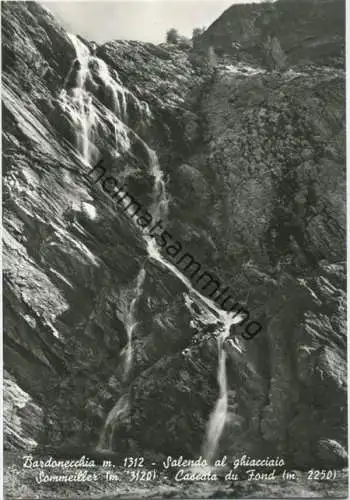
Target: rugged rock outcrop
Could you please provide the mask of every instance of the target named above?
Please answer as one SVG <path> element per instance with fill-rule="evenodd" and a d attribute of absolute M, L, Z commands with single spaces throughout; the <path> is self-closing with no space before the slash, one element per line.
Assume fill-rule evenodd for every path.
<path fill-rule="evenodd" d="M 28 446 L 94 448 L 99 444 L 108 413 L 114 408 L 113 428 L 102 437 L 117 452 L 197 456 L 201 450 L 208 418 L 217 398 L 217 346 L 213 332 L 192 315 L 184 300 L 188 288 L 170 270 L 148 257 L 145 240 L 128 215 L 113 207 L 105 189 L 86 175 L 89 170 L 79 151 L 83 135 L 79 113 L 88 113 L 91 126 L 88 144 L 90 166 L 103 157 L 108 173 L 125 184 L 147 209 L 152 205 L 154 181 L 150 148 L 156 151 L 165 177 L 169 202 L 167 229 L 203 266 L 232 288 L 235 296 L 264 327 L 257 337 L 242 343 L 242 354 L 228 347 L 229 412 L 220 447 L 222 454 L 283 454 L 289 466 L 342 466 L 346 456 L 345 202 L 345 99 L 342 51 L 343 1 L 303 2 L 304 16 L 290 18 L 292 2 L 288 0 L 271 5 L 232 7 L 203 34 L 194 50 L 135 42 L 111 42 L 98 47 L 86 71 L 85 92 L 91 99 L 81 106 L 79 85 L 82 63 L 77 61 L 72 40 L 48 11 L 33 2 L 3 4 L 3 107 L 5 356 L 9 388 L 7 446 L 12 449 Z M 124 372 L 130 305 L 134 298 L 133 363 L 127 378 Z M 218 65 L 213 71 L 200 55 L 210 45 L 217 51 Z M 146 270 L 141 295 L 133 296 L 141 269 Z M 301 32 L 312 35 L 308 45 L 298 38 Z M 237 38 L 240 44 L 234 53 L 226 48 Z M 263 62 L 270 52 L 278 67 Z M 321 24 L 312 18 L 315 12 L 328 22 Z M 91 44 L 86 41 L 84 50 L 91 54 Z M 250 16 L 259 20 L 259 33 Z M 10 401 L 21 398 L 20 406 Z"/>

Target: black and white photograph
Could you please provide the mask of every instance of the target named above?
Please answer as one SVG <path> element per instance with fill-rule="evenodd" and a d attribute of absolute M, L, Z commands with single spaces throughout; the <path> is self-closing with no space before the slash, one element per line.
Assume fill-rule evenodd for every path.
<path fill-rule="evenodd" d="M 11 500 L 67 500 L 348 498 L 347 287 L 346 118 L 346 0 L 89 0 L 1 1 L 3 385 L 3 498 Z"/>

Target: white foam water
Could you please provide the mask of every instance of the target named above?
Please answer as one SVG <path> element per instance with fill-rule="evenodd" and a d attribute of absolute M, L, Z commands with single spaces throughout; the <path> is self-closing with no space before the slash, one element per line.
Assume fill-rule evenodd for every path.
<path fill-rule="evenodd" d="M 126 123 L 127 123 L 128 114 L 127 111 L 127 99 L 126 97 L 129 92 L 126 88 L 124 88 L 120 82 L 120 80 L 116 81 L 111 75 L 108 65 L 101 59 L 95 56 L 91 56 L 91 63 L 99 78 L 103 81 L 105 86 L 110 92 L 112 96 L 113 106 L 113 110 L 118 117 Z"/>
<path fill-rule="evenodd" d="M 146 145 L 149 161 L 149 167 L 154 179 L 153 194 L 153 202 L 150 211 L 154 220 L 161 220 L 165 222 L 168 214 L 168 210 L 169 202 L 167 195 L 166 186 L 163 172 L 160 167 L 159 159 L 155 151 L 151 149 Z"/>
<path fill-rule="evenodd" d="M 90 97 L 85 95 L 85 85 L 88 72 L 88 66 L 90 54 L 89 50 L 80 40 L 75 34 L 68 34 L 69 37 L 75 49 L 77 60 L 79 61 L 80 67 L 77 78 L 77 86 L 74 90 L 74 94 L 79 106 L 79 112 L 81 123 L 81 133 L 78 140 L 78 147 L 85 163 L 90 166 L 89 138 L 90 128 L 90 118 L 91 102 L 89 101 Z M 85 102 L 86 98 L 88 102 Z"/>
<path fill-rule="evenodd" d="M 217 337 L 218 351 L 218 361 L 217 378 L 219 386 L 219 396 L 217 400 L 208 422 L 205 440 L 203 447 L 203 455 L 209 464 L 211 464 L 217 450 L 219 443 L 226 421 L 228 410 L 228 392 L 227 385 L 226 362 L 226 352 L 223 345 L 224 341 L 227 336 L 227 332 L 223 328 L 223 332 Z"/>
<path fill-rule="evenodd" d="M 132 344 L 133 334 L 135 329 L 137 325 L 136 313 L 136 309 L 137 303 L 143 292 L 143 285 L 145 280 L 146 274 L 144 267 L 142 267 L 137 277 L 136 281 L 136 285 L 134 291 L 134 296 L 130 303 L 126 317 L 124 323 L 126 329 L 127 335 L 127 344 L 125 349 L 124 368 L 124 380 L 128 377 L 132 364 Z"/>
<path fill-rule="evenodd" d="M 127 395 L 125 394 L 120 397 L 115 405 L 109 413 L 100 436 L 100 438 L 96 449 L 100 451 L 109 450 L 113 450 L 113 435 L 115 426 L 121 417 L 125 416 L 128 412 L 130 408 Z"/>

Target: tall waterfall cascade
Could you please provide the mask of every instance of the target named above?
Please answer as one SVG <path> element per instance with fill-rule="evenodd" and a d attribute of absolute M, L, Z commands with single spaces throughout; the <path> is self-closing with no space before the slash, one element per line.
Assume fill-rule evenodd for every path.
<path fill-rule="evenodd" d="M 90 165 L 92 143 L 92 130 L 98 117 L 92 97 L 85 86 L 92 73 L 96 72 L 99 78 L 110 91 L 112 98 L 116 139 L 116 153 L 117 155 L 121 135 L 123 144 L 128 147 L 125 129 L 128 119 L 128 98 L 131 94 L 121 83 L 116 72 L 112 72 L 103 60 L 95 56 L 90 55 L 90 51 L 76 35 L 70 35 L 70 39 L 74 47 L 79 68 L 75 86 L 71 99 L 63 89 L 61 97 L 73 121 L 79 125 L 77 135 L 78 150 L 85 164 Z M 231 325 L 238 323 L 243 319 L 219 308 L 214 301 L 203 295 L 193 287 L 190 281 L 177 267 L 166 260 L 161 254 L 153 238 L 144 234 L 143 237 L 145 241 L 149 259 L 158 262 L 186 286 L 185 303 L 190 312 L 194 314 L 191 303 L 195 302 L 199 306 L 201 322 L 205 324 L 218 323 L 217 338 L 218 357 L 217 378 L 219 386 L 219 395 L 208 422 L 203 447 L 203 453 L 209 464 L 214 459 L 225 424 L 228 410 L 228 391 L 227 382 L 225 340 L 229 337 Z M 142 294 L 147 272 L 142 266 L 136 279 L 134 292 L 123 307 L 123 320 L 127 334 L 127 344 L 124 350 L 124 377 L 127 378 L 132 365 L 132 343 L 137 321 L 137 305 Z M 149 168 L 154 180 L 152 205 L 150 211 L 154 219 L 167 219 L 169 202 L 164 177 L 156 152 L 144 143 L 149 157 Z M 127 412 L 129 408 L 125 393 L 117 402 L 108 415 L 98 443 L 98 449 L 112 449 L 113 430 L 119 418 Z M 142 119 L 149 120 L 151 115 L 148 105 L 140 103 L 133 95 L 133 102 L 137 102 Z M 237 351 L 241 353 L 240 347 L 235 345 Z"/>

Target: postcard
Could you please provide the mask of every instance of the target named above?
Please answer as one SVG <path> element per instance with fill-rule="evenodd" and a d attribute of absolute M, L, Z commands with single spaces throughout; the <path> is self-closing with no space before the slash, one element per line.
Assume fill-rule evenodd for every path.
<path fill-rule="evenodd" d="M 260 2 L 225 0 L 168 0 L 62 1 L 2 1 L 2 115 L 4 440 L 4 494 L 7 499 L 100 500 L 158 498 L 194 499 L 293 498 L 348 498 L 348 433 L 347 380 L 345 0 L 283 0 Z"/>

